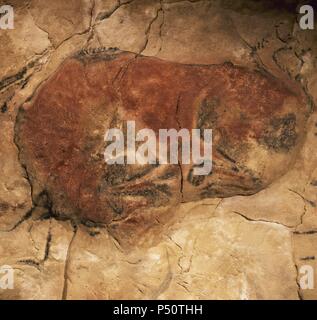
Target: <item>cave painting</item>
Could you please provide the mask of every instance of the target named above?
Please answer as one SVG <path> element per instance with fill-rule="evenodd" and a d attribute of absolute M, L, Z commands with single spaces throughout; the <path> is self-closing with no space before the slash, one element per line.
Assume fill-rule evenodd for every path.
<path fill-rule="evenodd" d="M 287 171 L 300 147 L 305 124 L 305 106 L 302 96 L 270 75 L 225 63 L 221 65 L 186 65 L 112 49 L 81 52 L 67 59 L 49 79 L 42 84 L 32 98 L 20 108 L 16 126 L 20 156 L 32 183 L 34 204 L 49 206 L 55 216 L 70 217 L 78 221 L 88 221 L 105 224 L 114 230 L 124 230 L 125 235 L 130 236 L 134 227 L 149 226 L 155 217 L 170 211 L 181 202 L 193 201 L 213 197 L 219 198 L 240 195 L 251 195 L 261 190 L 280 177 Z M 104 159 L 105 142 L 104 135 L 109 128 L 119 128 L 126 133 L 126 121 L 135 121 L 136 131 L 148 127 L 156 133 L 161 129 L 212 129 L 213 138 L 212 155 L 212 171 L 207 175 L 195 175 L 193 170 L 197 167 L 194 163 L 152 164 L 107 164 Z"/>

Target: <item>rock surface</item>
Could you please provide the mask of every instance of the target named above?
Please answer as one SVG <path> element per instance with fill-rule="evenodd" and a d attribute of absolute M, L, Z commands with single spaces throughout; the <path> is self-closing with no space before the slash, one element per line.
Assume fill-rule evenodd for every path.
<path fill-rule="evenodd" d="M 270 1 L 264 1 L 256 5 L 251 1 L 99 1 L 44 2 L 45 1 L 7 1 L 15 7 L 15 29 L 0 31 L 1 47 L 0 112 L 0 152 L 0 265 L 10 265 L 14 268 L 15 284 L 13 291 L 0 289 L 0 299 L 111 299 L 144 298 L 259 299 L 317 299 L 317 289 L 301 290 L 301 265 L 311 265 L 316 273 L 317 195 L 317 117 L 314 105 L 317 101 L 317 82 L 316 75 L 317 41 L 315 31 L 300 30 L 296 17 L 296 1 L 282 1 L 278 11 Z M 271 171 L 273 163 L 268 165 L 267 172 L 272 175 L 271 184 L 254 195 L 207 199 L 182 204 L 168 214 L 156 218 L 151 230 L 141 237 L 139 245 L 128 249 L 106 226 L 92 223 L 76 224 L 72 221 L 56 219 L 45 201 L 45 196 L 39 201 L 34 201 L 35 189 L 24 165 L 15 130 L 18 110 L 56 71 L 63 61 L 80 50 L 110 46 L 139 55 L 156 57 L 168 62 L 187 64 L 222 64 L 229 61 L 235 65 L 271 74 L 287 86 L 298 85 L 304 94 L 305 114 L 308 118 L 299 152 L 292 154 L 282 173 Z"/>
<path fill-rule="evenodd" d="M 254 194 L 285 173 L 302 144 L 305 121 L 305 107 L 301 98 L 273 78 L 229 64 L 204 66 L 169 63 L 165 61 L 114 50 L 95 50 L 87 53 L 82 52 L 65 61 L 55 74 L 39 88 L 31 101 L 21 106 L 16 123 L 16 140 L 20 153 L 20 158 L 32 184 L 34 204 L 49 208 L 56 217 L 69 217 L 84 223 L 88 221 L 109 224 L 118 237 L 134 237 L 163 214 L 179 203 L 211 197 L 225 197 Z M 209 158 L 213 163 L 213 168 L 207 176 L 195 176 L 195 163 L 183 164 L 180 152 L 177 164 L 159 165 L 156 154 L 157 164 L 139 165 L 107 165 L 104 160 L 105 143 L 104 136 L 107 129 L 116 128 L 126 131 L 127 121 L 135 121 L 136 131 L 146 128 L 153 130 L 156 136 L 156 145 L 161 149 L 162 145 L 158 140 L 160 129 L 213 129 L 213 151 Z"/>

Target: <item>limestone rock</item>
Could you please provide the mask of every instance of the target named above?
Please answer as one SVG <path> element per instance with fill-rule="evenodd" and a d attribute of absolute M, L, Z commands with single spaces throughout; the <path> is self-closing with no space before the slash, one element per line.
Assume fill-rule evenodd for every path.
<path fill-rule="evenodd" d="M 0 266 L 9 265 L 14 269 L 14 290 L 0 290 L 0 299 L 112 299 L 178 298 L 191 299 L 316 299 L 317 170 L 317 137 L 316 117 L 317 89 L 316 72 L 317 50 L 316 30 L 301 30 L 298 24 L 297 1 L 257 1 L 243 0 L 207 1 L 84 0 L 76 1 L 0 0 L 0 4 L 12 4 L 15 14 L 15 30 L 0 30 L 1 50 L 0 87 Z M 304 107 L 301 113 L 306 118 L 300 126 L 302 137 L 297 149 L 279 165 L 270 155 L 264 163 L 258 159 L 266 156 L 258 150 L 250 157 L 257 160 L 248 164 L 264 173 L 270 183 L 253 195 L 237 195 L 226 198 L 211 198 L 174 205 L 163 216 L 151 211 L 154 223 L 145 233 L 135 235 L 139 246 L 125 247 L 125 237 L 118 237 L 109 226 L 87 222 L 57 220 L 43 192 L 41 198 L 35 199 L 38 189 L 25 167 L 18 141 L 16 118 L 19 108 L 32 100 L 39 88 L 53 77 L 61 64 L 76 52 L 100 47 L 116 47 L 129 53 L 134 57 L 141 55 L 162 60 L 169 64 L 220 65 L 227 63 L 276 78 L 277 83 L 289 88 L 300 88 Z M 307 267 L 315 273 L 314 289 L 300 288 Z M 172 187 L 179 192 L 177 202 L 181 198 L 179 177 Z M 97 79 L 87 74 L 88 81 L 95 85 Z M 41 111 L 38 120 L 46 115 Z M 177 86 L 175 80 L 170 86 Z M 37 163 L 29 161 L 29 166 Z"/>
<path fill-rule="evenodd" d="M 182 201 L 197 200 L 210 197 L 229 197 L 235 195 L 248 195 L 257 192 L 282 175 L 292 162 L 302 143 L 305 120 L 305 108 L 300 97 L 274 79 L 262 74 L 228 64 L 206 66 L 177 64 L 114 50 L 92 50 L 87 53 L 81 52 L 73 58 L 66 60 L 53 76 L 40 87 L 31 101 L 25 104 L 19 112 L 16 128 L 21 160 L 27 171 L 33 188 L 33 200 L 36 204 L 49 206 L 56 216 L 72 217 L 79 221 L 112 224 L 115 233 L 122 233 L 128 238 L 148 228 L 155 219 Z M 158 138 L 160 129 L 213 129 L 213 167 L 207 176 L 195 176 L 195 163 L 183 164 L 179 154 L 179 165 L 106 165 L 103 155 L 105 149 L 104 136 L 106 130 L 114 127 L 126 129 L 126 121 L 136 121 L 136 130 L 147 128 L 153 130 Z M 121 220 L 125 226 L 121 232 Z M 171 91 L 173 81 L 177 83 Z"/>

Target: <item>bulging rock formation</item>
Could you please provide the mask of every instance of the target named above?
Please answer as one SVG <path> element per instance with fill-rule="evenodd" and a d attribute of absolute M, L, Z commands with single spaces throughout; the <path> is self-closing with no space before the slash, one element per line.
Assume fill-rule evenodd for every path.
<path fill-rule="evenodd" d="M 316 299 L 317 241 L 317 48 L 316 17 L 314 30 L 301 29 L 300 1 L 236 0 L 217 1 L 141 0 L 54 0 L 4 0 L 14 8 L 14 29 L 0 30 L 0 79 L 0 299 L 299 299 Z M 137 129 L 150 128 L 156 132 L 161 128 L 213 129 L 212 175 L 203 176 L 194 175 L 195 163 L 181 163 L 148 165 L 106 165 L 103 153 L 108 144 L 103 138 L 108 128 L 120 128 L 125 133 L 126 120 L 135 120 Z M 14 288 L 2 288 L 4 270 L 11 271 L 14 276 Z M 314 273 L 314 289 L 308 288 L 307 269 Z"/>
<path fill-rule="evenodd" d="M 287 87 L 276 79 L 263 72 L 250 70 L 227 63 L 220 65 L 193 65 L 179 64 L 112 49 L 106 50 L 99 49 L 81 52 L 67 59 L 19 110 L 16 127 L 16 142 L 19 147 L 21 161 L 25 167 L 33 187 L 33 200 L 36 205 L 49 207 L 54 216 L 70 218 L 82 222 L 104 223 L 120 238 L 125 237 L 130 238 L 147 229 L 157 217 L 167 213 L 172 214 L 171 209 L 183 202 L 206 198 L 253 194 L 261 190 L 286 172 L 301 144 L 305 122 L 305 107 L 301 95 L 293 88 Z M 159 129 L 213 129 L 213 168 L 208 176 L 193 175 L 194 164 L 177 164 L 119 165 L 106 165 L 103 154 L 105 149 L 104 133 L 110 128 L 124 128 L 125 122 L 135 120 L 137 129 L 148 128 L 157 133 Z"/>

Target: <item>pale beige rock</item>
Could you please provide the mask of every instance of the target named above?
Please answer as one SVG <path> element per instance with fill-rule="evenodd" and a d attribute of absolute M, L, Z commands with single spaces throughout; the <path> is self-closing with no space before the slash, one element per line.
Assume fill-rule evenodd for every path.
<path fill-rule="evenodd" d="M 42 30 L 47 33 L 49 39 L 54 47 L 56 47 L 64 41 L 77 34 L 81 34 L 88 30 L 91 22 L 91 12 L 93 8 L 92 2 L 85 0 L 70 0 L 66 1 L 60 0 L 55 0 L 48 6 L 46 0 L 32 0 L 29 11 L 31 13 L 35 23 Z"/>
<path fill-rule="evenodd" d="M 141 0 L 137 1 L 129 2 L 120 6 L 109 18 L 102 20 L 95 26 L 95 32 L 101 46 L 108 47 L 118 47 L 125 51 L 130 51 L 140 53 L 143 51 L 147 43 L 147 34 L 154 20 L 156 19 L 157 11 L 159 7 L 159 2 L 152 0 Z"/>
<path fill-rule="evenodd" d="M 31 217 L 25 216 L 31 208 L 31 189 L 18 159 L 18 151 L 14 143 L 14 124 L 17 109 L 56 68 L 69 55 L 83 48 L 104 46 L 113 47 L 184 63 L 220 63 L 227 61 L 253 68 L 260 67 L 286 81 L 295 80 L 306 90 L 307 97 L 317 103 L 317 84 L 316 69 L 317 45 L 316 32 L 301 31 L 295 21 L 295 13 L 247 4 L 247 1 L 149 1 L 141 0 L 127 1 L 103 0 L 87 1 L 29 1 L 9 1 L 15 8 L 15 30 L 1 31 L 0 69 L 1 81 L 6 80 L 0 90 L 0 109 L 7 101 L 7 111 L 0 113 L 1 134 L 0 149 L 0 266 L 9 264 L 15 269 L 15 290 L 0 290 L 0 299 L 129 299 L 197 299 L 298 299 L 317 299 L 316 290 L 299 290 L 300 275 L 295 272 L 304 264 L 310 264 L 316 272 L 317 192 L 317 115 L 312 114 L 307 125 L 307 134 L 303 148 L 287 174 L 263 191 L 250 197 L 237 197 L 225 199 L 212 199 L 182 205 L 169 221 L 158 221 L 153 231 L 140 241 L 140 246 L 127 252 L 104 228 L 79 226 L 76 232 L 69 222 L 39 219 L 44 212 L 37 209 Z M 16 76 L 7 83 L 7 77 Z"/>
<path fill-rule="evenodd" d="M 0 178 L 1 176 L 0 185 L 0 230 L 10 230 L 24 217 L 31 208 L 31 189 L 25 176 L 25 173 L 19 162 L 18 155 L 18 150 L 13 141 L 14 131 L 14 125 L 12 121 L 0 117 L 0 132 L 1 136 L 0 143 Z"/>
<path fill-rule="evenodd" d="M 53 220 L 47 220 L 45 221 L 28 221 L 22 224 L 13 231 L 9 232 L 0 232 L 1 241 L 0 244 L 0 265 L 10 265 L 14 270 L 14 290 L 6 290 L 0 289 L 0 299 L 62 299 L 64 287 L 65 262 L 67 258 L 69 245 L 73 236 L 73 231 L 69 223 L 58 222 Z"/>
<path fill-rule="evenodd" d="M 67 298 L 72 299 L 223 299 L 297 299 L 296 271 L 293 261 L 291 246 L 291 234 L 287 228 L 273 223 L 251 222 L 238 215 L 219 209 L 214 214 L 215 206 L 204 204 L 190 209 L 180 208 L 179 212 L 186 215 L 164 233 L 161 240 L 156 245 L 150 242 L 145 246 L 127 252 L 122 249 L 104 232 L 94 237 L 89 236 L 81 227 L 73 242 L 68 272 L 70 275 Z"/>
<path fill-rule="evenodd" d="M 163 4 L 159 17 L 161 21 L 159 26 L 160 31 L 155 39 L 150 39 L 145 53 L 154 54 L 158 57 L 163 59 L 185 63 L 202 63 L 200 64 L 221 63 L 228 61 L 244 65 L 252 63 L 249 47 L 244 42 L 236 30 L 228 13 L 220 8 L 214 7 L 208 1 L 190 2 L 185 1 L 176 3 Z"/>
<path fill-rule="evenodd" d="M 31 59 L 38 55 L 42 54 L 51 45 L 47 33 L 37 27 L 31 14 L 26 7 L 26 4 L 22 5 L 20 1 L 20 6 L 15 6 L 14 17 L 14 29 L 1 30 L 0 35 L 0 43 L 3 45 L 0 51 L 0 58 L 1 62 L 0 69 L 1 80 L 7 77 L 15 75 L 24 70 L 22 70 Z"/>

